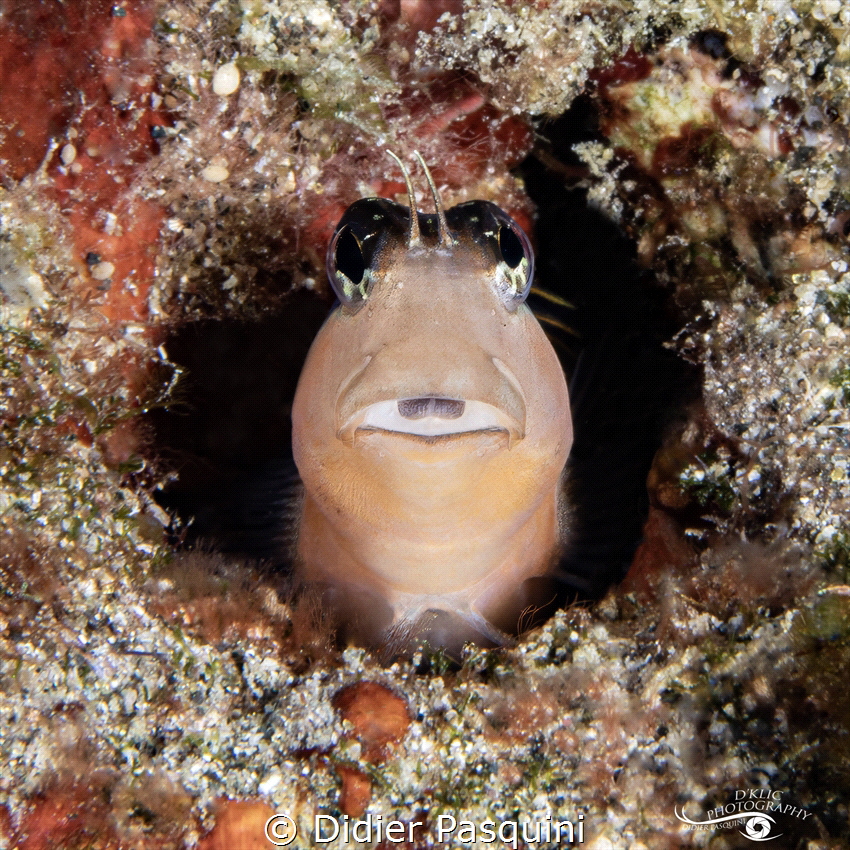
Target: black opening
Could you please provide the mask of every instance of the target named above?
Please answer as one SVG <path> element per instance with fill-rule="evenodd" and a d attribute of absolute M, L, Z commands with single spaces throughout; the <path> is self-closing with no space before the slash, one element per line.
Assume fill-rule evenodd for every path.
<path fill-rule="evenodd" d="M 175 540 L 185 546 L 202 540 L 219 549 L 242 556 L 279 561 L 283 557 L 280 542 L 287 530 L 281 526 L 285 501 L 295 473 L 291 453 L 291 407 L 297 383 L 308 350 L 331 305 L 329 299 L 307 289 L 292 292 L 274 315 L 251 320 L 235 318 L 193 320 L 177 328 L 164 345 L 169 358 L 181 371 L 169 408 L 152 411 L 148 416 L 154 432 L 154 451 L 162 463 L 178 477 L 155 496 L 162 506 L 176 515 Z"/>

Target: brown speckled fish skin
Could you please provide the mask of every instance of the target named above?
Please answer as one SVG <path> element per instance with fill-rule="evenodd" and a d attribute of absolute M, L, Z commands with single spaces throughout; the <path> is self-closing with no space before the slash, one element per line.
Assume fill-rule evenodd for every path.
<path fill-rule="evenodd" d="M 523 585 L 526 579 L 547 573 L 559 555 L 562 537 L 559 484 L 573 438 L 567 386 L 559 360 L 534 316 L 524 304 L 506 304 L 493 284 L 499 257 L 493 246 L 492 221 L 486 238 L 466 234 L 464 217 L 475 210 L 457 208 L 447 213 L 456 241 L 451 248 L 439 243 L 434 216 L 419 215 L 424 243 L 411 249 L 396 213 L 369 253 L 372 280 L 367 299 L 355 309 L 342 305 L 329 316 L 308 355 L 293 405 L 293 454 L 306 490 L 298 541 L 297 571 L 303 580 L 328 587 L 327 597 L 360 640 L 380 643 L 389 629 L 426 627 L 434 611 L 450 614 L 439 640 L 457 638 L 497 641 L 500 629 L 515 633 L 519 617 L 529 601 Z M 501 410 L 515 426 L 435 437 L 344 427 L 358 407 L 389 400 L 436 397 L 482 402 Z"/>

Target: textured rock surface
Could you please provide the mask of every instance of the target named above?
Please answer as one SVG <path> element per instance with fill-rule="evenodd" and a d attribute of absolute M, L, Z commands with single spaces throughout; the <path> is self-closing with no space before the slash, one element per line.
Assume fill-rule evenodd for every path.
<path fill-rule="evenodd" d="M 416 839 L 425 847 L 441 810 L 463 819 L 582 818 L 589 847 L 751 846 L 735 829 L 689 831 L 673 809 L 700 820 L 744 791 L 773 792 L 785 847 L 847 847 L 850 744 L 850 530 L 847 523 L 850 294 L 847 273 L 848 10 L 835 0 L 619 3 L 398 0 L 90 3 L 50 11 L 46 3 L 10 3 L 4 11 L 0 55 L 6 79 L 35 78 L 31 104 L 0 95 L 0 278 L 3 345 L 0 360 L 0 847 L 142 847 L 214 847 L 270 809 L 288 814 L 308 832 L 315 812 L 363 811 L 426 825 Z M 176 466 L 156 445 L 143 411 L 180 404 L 180 378 L 160 346 L 171 326 L 191 318 L 255 320 L 293 308 L 292 289 L 323 291 L 323 246 L 342 208 L 362 194 L 398 195 L 404 189 L 381 149 L 424 152 L 448 202 L 490 198 L 529 223 L 533 208 L 510 170 L 582 91 L 599 107 L 601 133 L 576 148 L 581 161 L 552 173 L 579 175 L 591 200 L 634 238 L 641 261 L 654 272 L 682 329 L 670 345 L 703 368 L 702 396 L 660 450 L 649 482 L 653 513 L 627 582 L 593 607 L 568 609 L 508 651 L 470 652 L 456 671 L 437 653 L 383 666 L 367 652 L 336 648 L 311 600 L 287 600 L 266 571 L 215 554 L 175 554 L 164 542 L 169 519 L 149 494 Z M 348 687 L 403 696 L 411 727 L 370 744 L 338 700 Z M 213 74 L 229 62 L 240 70 L 239 87 L 224 95 Z"/>

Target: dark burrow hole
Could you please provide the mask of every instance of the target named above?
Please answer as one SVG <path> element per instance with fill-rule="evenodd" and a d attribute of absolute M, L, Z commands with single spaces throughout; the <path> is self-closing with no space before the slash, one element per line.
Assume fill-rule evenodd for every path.
<path fill-rule="evenodd" d="M 299 376 L 310 345 L 332 304 L 331 299 L 307 288 L 292 291 L 275 314 L 254 319 L 233 318 L 192 320 L 176 329 L 164 345 L 170 361 L 181 370 L 170 404 L 148 414 L 155 434 L 153 445 L 158 460 L 177 477 L 155 495 L 158 502 L 176 518 L 171 530 L 173 544 L 180 548 L 201 545 L 246 558 L 268 562 L 270 570 L 287 570 L 286 524 L 281 524 L 290 491 L 297 482 L 291 451 L 291 406 Z"/>
<path fill-rule="evenodd" d="M 635 266 L 633 246 L 603 214 L 588 208 L 585 189 L 570 187 L 569 175 L 583 168 L 570 147 L 580 141 L 599 138 L 593 101 L 580 97 L 562 118 L 537 128 L 544 142 L 518 169 L 539 212 L 536 228 L 536 286 L 575 305 L 570 309 L 533 295 L 528 303 L 541 315 L 569 376 L 576 439 L 570 459 L 573 542 L 564 558 L 550 605 L 538 615 L 538 621 L 571 600 L 597 598 L 624 576 L 639 543 L 648 508 L 646 476 L 666 429 L 697 386 L 694 372 L 662 345 L 678 329 L 650 275 Z M 264 561 L 270 574 L 286 579 L 292 533 L 291 506 L 298 489 L 292 462 L 290 410 L 298 377 L 311 341 L 332 304 L 314 291 L 293 291 L 278 314 L 257 320 L 211 319 L 188 323 L 176 330 L 165 345 L 170 360 L 183 370 L 172 407 L 151 413 L 155 453 L 178 475 L 156 498 L 175 518 L 174 545 L 190 547 L 200 543 L 236 556 Z"/>

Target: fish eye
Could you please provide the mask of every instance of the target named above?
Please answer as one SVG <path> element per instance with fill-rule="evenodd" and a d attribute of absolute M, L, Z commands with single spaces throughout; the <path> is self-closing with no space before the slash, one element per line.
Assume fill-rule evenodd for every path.
<path fill-rule="evenodd" d="M 326 255 L 326 269 L 331 286 L 343 306 L 357 309 L 367 300 L 375 278 L 376 265 L 387 242 L 394 244 L 394 240 L 404 239 L 409 227 L 409 212 L 407 208 L 392 201 L 375 197 L 360 199 L 349 206 L 338 223 Z"/>
<path fill-rule="evenodd" d="M 342 229 L 336 242 L 334 257 L 336 270 L 344 275 L 355 285 L 361 282 L 366 269 L 365 261 L 359 243 L 348 227 Z"/>
<path fill-rule="evenodd" d="M 506 214 L 499 209 L 498 249 L 501 256 L 500 268 L 502 280 L 500 288 L 507 307 L 512 310 L 524 302 L 531 287 L 534 269 L 534 261 L 533 252 L 528 238 L 521 228 Z"/>
<path fill-rule="evenodd" d="M 360 244 L 350 227 L 346 225 L 339 230 L 330 244 L 327 257 L 327 273 L 334 292 L 342 303 L 349 306 L 359 304 L 366 298 L 368 281 L 367 266 Z"/>
<path fill-rule="evenodd" d="M 506 224 L 502 223 L 499 230 L 499 248 L 504 262 L 512 269 L 516 269 L 524 257 L 525 253 L 522 243 L 513 228 Z"/>

